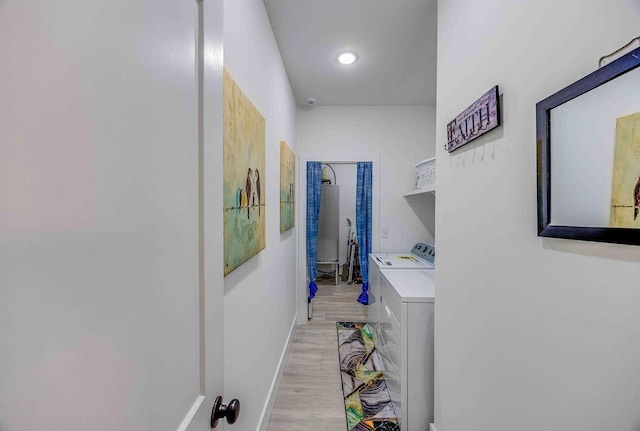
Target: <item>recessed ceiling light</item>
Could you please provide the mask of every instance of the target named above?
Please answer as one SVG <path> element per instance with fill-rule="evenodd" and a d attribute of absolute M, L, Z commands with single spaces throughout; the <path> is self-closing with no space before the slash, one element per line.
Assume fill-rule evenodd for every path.
<path fill-rule="evenodd" d="M 336 56 L 336 60 L 340 63 L 344 65 L 349 65 L 355 63 L 358 59 L 358 54 L 354 51 L 342 51 Z"/>

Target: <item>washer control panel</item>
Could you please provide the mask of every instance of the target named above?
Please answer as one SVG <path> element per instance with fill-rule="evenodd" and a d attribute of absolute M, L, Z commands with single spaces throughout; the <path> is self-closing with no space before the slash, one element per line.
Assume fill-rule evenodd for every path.
<path fill-rule="evenodd" d="M 425 243 L 418 243 L 412 248 L 411 252 L 417 256 L 425 260 L 435 266 L 435 248 L 433 244 Z"/>

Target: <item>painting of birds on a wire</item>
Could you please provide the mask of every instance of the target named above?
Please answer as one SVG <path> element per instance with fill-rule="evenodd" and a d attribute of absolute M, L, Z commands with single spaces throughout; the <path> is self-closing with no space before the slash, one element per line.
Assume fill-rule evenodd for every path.
<path fill-rule="evenodd" d="M 610 226 L 615 227 L 631 227 L 640 228 L 640 112 L 616 119 L 616 140 L 614 158 L 613 181 L 611 205 Z"/>
<path fill-rule="evenodd" d="M 293 228 L 295 224 L 295 213 L 294 209 L 295 201 L 294 197 L 295 183 L 295 155 L 284 140 L 280 144 L 280 231 L 283 232 Z"/>
<path fill-rule="evenodd" d="M 224 272 L 225 276 L 265 248 L 265 232 L 266 220 L 264 191 L 265 187 L 265 119 L 225 69 L 224 74 L 223 101 L 223 166 L 224 188 L 223 193 L 224 205 Z"/>

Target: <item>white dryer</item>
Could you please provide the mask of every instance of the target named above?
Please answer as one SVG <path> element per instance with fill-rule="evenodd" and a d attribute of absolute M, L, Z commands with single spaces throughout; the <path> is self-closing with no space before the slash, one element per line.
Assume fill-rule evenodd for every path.
<path fill-rule="evenodd" d="M 382 360 L 383 372 L 400 426 L 401 431 L 426 431 L 434 418 L 434 322 L 435 292 L 434 271 L 396 270 L 381 270 L 381 316 L 376 347 Z"/>
<path fill-rule="evenodd" d="M 368 321 L 373 328 L 377 331 L 381 316 L 380 301 L 380 296 L 381 270 L 433 270 L 435 263 L 435 249 L 432 244 L 424 243 L 417 243 L 412 249 L 410 253 L 373 253 L 369 255 L 369 292 Z"/>

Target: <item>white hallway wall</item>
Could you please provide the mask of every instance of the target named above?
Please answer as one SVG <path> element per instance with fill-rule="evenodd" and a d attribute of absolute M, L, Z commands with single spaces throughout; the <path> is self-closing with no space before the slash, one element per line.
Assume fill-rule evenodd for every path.
<path fill-rule="evenodd" d="M 638 34 L 640 2 L 625 0 L 557 1 L 517 2 L 506 0 L 443 0 L 439 1 L 437 135 L 438 181 L 436 226 L 438 247 L 436 338 L 436 424 L 438 431 L 587 430 L 638 430 L 640 426 L 640 318 L 639 247 L 537 238 L 536 218 L 536 164 L 535 103 L 596 69 L 599 57 L 616 49 Z M 446 123 L 494 84 L 499 84 L 503 97 L 504 126 L 451 155 L 443 150 Z"/>
<path fill-rule="evenodd" d="M 404 199 L 403 193 L 415 187 L 415 163 L 434 155 L 435 119 L 435 106 L 371 107 L 318 107 L 310 108 L 298 108 L 297 119 L 298 153 L 304 154 L 332 154 L 380 153 L 380 227 L 389 229 L 389 239 L 380 239 L 380 251 L 408 251 L 417 240 L 432 242 L 434 237 L 434 198 L 430 195 Z"/>
<path fill-rule="evenodd" d="M 243 411 L 233 429 L 252 430 L 257 428 L 279 360 L 296 313 L 295 269 L 296 255 L 295 228 L 281 235 L 279 227 L 279 185 L 280 141 L 284 139 L 296 153 L 295 128 L 295 102 L 270 25 L 263 2 L 259 0 L 224 1 L 224 63 L 227 70 L 264 117 L 266 125 L 266 248 L 225 277 L 225 399 L 240 398 Z"/>

